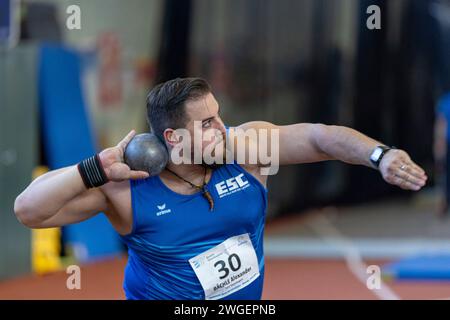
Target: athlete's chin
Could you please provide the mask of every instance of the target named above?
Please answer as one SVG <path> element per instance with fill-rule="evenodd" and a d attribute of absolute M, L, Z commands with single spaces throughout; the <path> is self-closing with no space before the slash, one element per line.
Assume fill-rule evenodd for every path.
<path fill-rule="evenodd" d="M 202 162 L 204 166 L 212 169 L 216 169 L 221 167 L 222 166 L 226 163 L 226 154 L 223 149 L 218 152 L 220 153 L 215 152 L 210 156 L 206 156 L 204 157 Z"/>
<path fill-rule="evenodd" d="M 225 164 L 223 163 L 215 163 L 209 164 L 205 162 L 203 162 L 203 166 L 207 168 L 212 169 L 214 170 L 219 168 L 223 166 Z"/>

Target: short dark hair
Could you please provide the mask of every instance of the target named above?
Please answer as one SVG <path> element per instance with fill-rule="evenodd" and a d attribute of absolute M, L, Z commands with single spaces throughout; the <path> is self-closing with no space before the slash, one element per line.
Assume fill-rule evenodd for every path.
<path fill-rule="evenodd" d="M 170 128 L 178 129 L 184 127 L 188 121 L 186 118 L 185 103 L 190 100 L 196 100 L 211 92 L 211 88 L 207 81 L 201 78 L 177 78 L 172 80 L 159 84 L 151 90 L 147 97 L 147 119 L 150 131 L 164 141 L 163 133 L 165 129 Z"/>

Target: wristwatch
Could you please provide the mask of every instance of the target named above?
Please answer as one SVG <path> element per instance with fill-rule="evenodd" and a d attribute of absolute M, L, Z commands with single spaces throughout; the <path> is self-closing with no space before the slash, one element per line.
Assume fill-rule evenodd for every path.
<path fill-rule="evenodd" d="M 372 164 L 373 164 L 375 168 L 378 168 L 381 161 L 385 154 L 390 150 L 395 149 L 395 147 L 389 147 L 382 145 L 381 146 L 377 146 L 373 151 L 370 156 L 370 160 Z"/>

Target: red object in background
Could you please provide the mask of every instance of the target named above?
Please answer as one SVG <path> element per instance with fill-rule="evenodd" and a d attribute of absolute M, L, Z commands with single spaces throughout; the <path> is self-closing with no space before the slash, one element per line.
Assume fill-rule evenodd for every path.
<path fill-rule="evenodd" d="M 147 87 L 150 85 L 156 74 L 156 68 L 154 63 L 152 60 L 145 58 L 136 59 L 134 63 L 134 85 L 138 87 L 143 87 L 141 86 Z"/>
<path fill-rule="evenodd" d="M 121 58 L 121 46 L 117 34 L 110 32 L 100 35 L 98 42 L 98 48 L 100 64 L 99 73 L 99 79 L 98 94 L 99 104 L 101 108 L 109 109 L 112 107 L 117 107 L 121 106 L 123 87 L 122 81 Z"/>

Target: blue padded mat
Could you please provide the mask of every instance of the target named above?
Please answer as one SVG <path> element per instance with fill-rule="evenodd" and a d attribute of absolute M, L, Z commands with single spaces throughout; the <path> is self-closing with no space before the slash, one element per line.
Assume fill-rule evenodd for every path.
<path fill-rule="evenodd" d="M 92 155 L 98 150 L 96 145 L 82 93 L 80 65 L 80 59 L 76 52 L 59 45 L 46 44 L 41 47 L 40 53 L 39 90 L 41 129 L 44 148 L 50 169 L 55 169 L 75 164 Z M 64 239 L 76 249 L 76 255 L 82 262 L 116 254 L 122 251 L 122 245 L 119 237 L 108 221 L 104 214 L 100 214 L 84 222 L 63 227 Z"/>
<path fill-rule="evenodd" d="M 383 267 L 383 275 L 391 277 L 395 279 L 434 280 L 450 280 L 450 254 L 423 254 L 406 258 L 396 262 L 388 264 Z"/>

